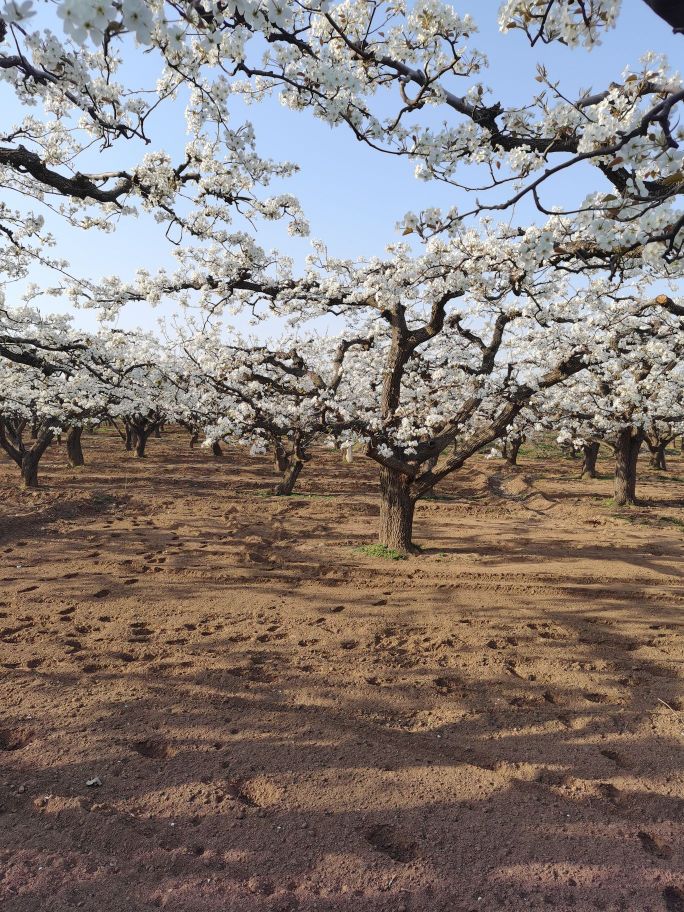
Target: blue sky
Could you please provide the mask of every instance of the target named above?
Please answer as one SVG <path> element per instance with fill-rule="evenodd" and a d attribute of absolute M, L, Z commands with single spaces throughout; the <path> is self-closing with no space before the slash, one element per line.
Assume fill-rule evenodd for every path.
<path fill-rule="evenodd" d="M 383 155 L 357 142 L 347 128 L 331 128 L 306 112 L 296 113 L 283 108 L 275 98 L 263 104 L 246 107 L 236 100 L 234 117 L 235 125 L 249 118 L 255 125 L 261 155 L 296 161 L 302 171 L 281 186 L 300 198 L 311 225 L 311 236 L 323 239 L 332 254 L 342 256 L 381 254 L 386 244 L 396 239 L 395 225 L 407 210 L 467 204 L 462 194 L 441 184 L 416 181 L 411 161 Z M 487 53 L 492 66 L 484 80 L 505 103 L 528 99 L 541 88 L 534 79 L 537 62 L 544 62 L 569 96 L 576 96 L 581 89 L 606 87 L 629 64 L 636 67 L 642 54 L 649 50 L 666 53 L 673 67 L 678 67 L 684 39 L 673 36 L 668 26 L 652 13 L 641 0 L 625 0 L 618 28 L 607 34 L 602 45 L 591 52 L 569 49 L 558 45 L 530 48 L 522 33 L 500 34 L 496 25 L 499 0 L 453 0 L 459 12 L 470 12 L 481 30 L 472 43 Z M 123 219 L 115 235 L 74 231 L 51 219 L 50 225 L 58 240 L 57 253 L 70 261 L 74 273 L 93 277 L 115 273 L 131 278 L 139 266 L 152 270 L 157 266 L 173 264 L 168 243 L 151 219 Z M 310 250 L 309 240 L 288 238 L 283 225 L 259 223 L 258 240 L 265 248 L 278 247 L 300 263 Z M 172 150 L 183 148 L 184 125 L 180 112 L 177 121 L 168 116 L 156 124 L 155 146 Z M 552 188 L 557 199 L 546 196 L 547 204 L 577 198 L 579 181 L 581 194 L 592 187 L 590 171 L 566 177 Z M 121 325 L 154 326 L 159 313 L 137 305 L 121 316 Z M 92 314 L 79 313 L 77 322 L 87 327 L 95 324 Z M 12 102 L 0 93 L 0 101 L 11 119 Z M 112 160 L 105 155 L 95 168 L 112 167 Z M 62 302 L 45 303 L 47 309 L 64 309 Z M 519 221 L 532 216 L 523 208 L 518 214 Z"/>

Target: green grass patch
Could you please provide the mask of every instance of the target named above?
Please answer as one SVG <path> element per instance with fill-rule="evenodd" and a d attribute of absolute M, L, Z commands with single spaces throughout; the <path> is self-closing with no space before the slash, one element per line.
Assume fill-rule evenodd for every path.
<path fill-rule="evenodd" d="M 407 555 L 394 549 L 389 548 L 384 545 L 379 543 L 375 543 L 358 547 L 353 549 L 358 553 L 371 557 L 397 561 L 407 559 Z"/>

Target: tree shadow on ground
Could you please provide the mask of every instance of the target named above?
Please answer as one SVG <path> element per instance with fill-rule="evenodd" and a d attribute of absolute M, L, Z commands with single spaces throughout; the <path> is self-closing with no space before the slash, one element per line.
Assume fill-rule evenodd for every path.
<path fill-rule="evenodd" d="M 36 525 L 27 546 L 28 571 L 4 587 L 0 639 L 0 679 L 5 709 L 0 727 L 0 899 L 11 912 L 68 910 L 206 912 L 538 912 L 552 908 L 564 911 L 681 912 L 684 902 L 680 594 L 668 588 L 679 575 L 678 541 L 663 534 L 659 561 L 639 556 L 650 530 L 624 530 L 632 537 L 612 546 L 600 540 L 571 547 L 560 535 L 568 516 L 531 524 L 519 504 L 507 515 L 486 504 L 474 515 L 453 502 L 434 503 L 418 520 L 444 561 L 430 554 L 394 564 L 353 555 L 348 542 L 366 534 L 376 506 L 359 498 L 348 504 L 217 500 L 214 486 L 174 510 L 163 503 L 185 489 L 169 480 L 160 493 L 150 497 L 138 490 L 117 516 L 65 517 L 60 538 Z M 37 588 L 22 592 L 31 574 Z"/>

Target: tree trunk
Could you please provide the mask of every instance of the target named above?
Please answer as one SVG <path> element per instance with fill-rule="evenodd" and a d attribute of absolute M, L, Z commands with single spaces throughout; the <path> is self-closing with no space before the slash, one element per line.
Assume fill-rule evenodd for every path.
<path fill-rule="evenodd" d="M 155 439 L 161 439 L 162 435 L 162 430 L 161 425 L 156 425 L 154 431 L 154 435 Z"/>
<path fill-rule="evenodd" d="M 288 496 L 292 494 L 297 480 L 304 464 L 300 459 L 295 458 L 291 463 L 282 481 L 278 484 L 274 490 L 275 495 Z"/>
<path fill-rule="evenodd" d="M 282 473 L 286 473 L 289 469 L 290 465 L 290 458 L 286 450 L 280 442 L 277 439 L 274 443 L 274 465 L 277 470 Z"/>
<path fill-rule="evenodd" d="M 68 462 L 71 467 L 79 467 L 84 465 L 84 458 L 81 443 L 82 427 L 71 427 L 68 432 L 66 442 Z"/>
<path fill-rule="evenodd" d="M 597 477 L 596 464 L 600 446 L 599 442 L 591 442 L 583 446 L 583 450 L 584 458 L 580 478 L 586 474 L 588 477 L 593 479 Z"/>
<path fill-rule="evenodd" d="M 409 478 L 398 471 L 382 466 L 380 472 L 381 506 L 379 540 L 386 548 L 405 553 L 415 551 L 412 541 L 412 533 L 415 503 L 410 493 Z"/>
<path fill-rule="evenodd" d="M 126 451 L 132 451 L 136 443 L 136 433 L 130 425 L 126 424 L 125 429 L 125 447 Z"/>
<path fill-rule="evenodd" d="M 25 451 L 22 455 L 21 464 L 21 473 L 23 486 L 26 488 L 34 488 L 38 487 L 38 467 L 40 455 L 34 448 Z"/>
<path fill-rule="evenodd" d="M 632 429 L 626 429 L 618 434 L 615 447 L 615 464 L 614 497 L 617 506 L 633 505 L 636 503 L 637 462 L 644 435 L 638 432 L 634 433 Z"/>
<path fill-rule="evenodd" d="M 193 449 L 194 447 L 197 443 L 199 439 L 199 432 L 195 430 L 192 434 L 190 441 L 190 449 Z"/>
<path fill-rule="evenodd" d="M 146 454 L 145 453 L 146 445 L 149 434 L 149 432 L 137 430 L 135 433 L 135 454 L 136 458 L 145 458 Z"/>
<path fill-rule="evenodd" d="M 506 442 L 504 453 L 505 458 L 507 463 L 513 466 L 517 466 L 517 460 L 519 451 L 522 444 L 522 439 L 515 438 Z"/>
<path fill-rule="evenodd" d="M 219 441 L 214 441 L 211 448 L 213 456 L 218 458 L 223 456 L 223 452 L 220 445 Z"/>
<path fill-rule="evenodd" d="M 651 464 L 653 468 L 663 471 L 667 471 L 666 456 L 665 452 L 667 443 L 659 443 L 653 448 L 651 448 Z"/>

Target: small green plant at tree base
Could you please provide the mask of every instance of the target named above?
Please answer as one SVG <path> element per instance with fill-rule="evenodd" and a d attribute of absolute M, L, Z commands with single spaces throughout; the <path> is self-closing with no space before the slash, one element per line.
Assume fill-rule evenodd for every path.
<path fill-rule="evenodd" d="M 395 549 L 389 548 L 384 545 L 379 543 L 360 546 L 354 550 L 369 557 L 374 557 L 392 560 L 403 560 L 407 559 L 407 555 Z"/>

